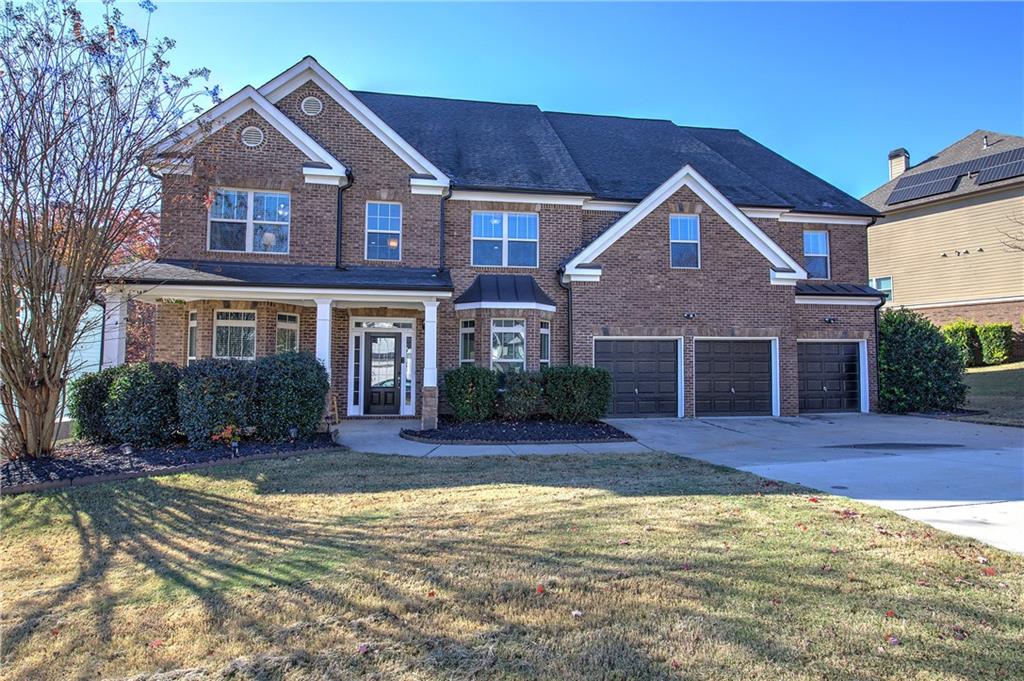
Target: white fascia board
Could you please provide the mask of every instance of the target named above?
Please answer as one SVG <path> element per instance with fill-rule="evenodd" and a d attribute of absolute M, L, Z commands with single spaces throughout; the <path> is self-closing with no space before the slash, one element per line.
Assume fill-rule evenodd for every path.
<path fill-rule="evenodd" d="M 779 219 L 781 215 L 789 211 L 788 209 L 745 207 L 738 207 L 747 217 L 754 219 L 758 218 L 765 219 Z"/>
<path fill-rule="evenodd" d="M 200 140 L 221 129 L 249 111 L 254 110 L 312 161 L 327 164 L 329 168 L 313 169 L 315 174 L 322 177 L 331 176 L 345 178 L 348 170 L 324 148 L 286 116 L 253 87 L 247 86 L 217 105 L 170 137 L 157 145 L 155 149 L 156 153 L 164 153 L 176 149 L 190 149 Z"/>
<path fill-rule="evenodd" d="M 795 296 L 795 300 L 796 304 L 828 305 L 847 306 L 877 306 L 882 300 L 878 297 L 829 296 Z"/>
<path fill-rule="evenodd" d="M 447 180 L 441 181 L 434 179 L 412 177 L 410 180 L 410 189 L 412 194 L 441 196 L 445 194 L 448 186 Z"/>
<path fill-rule="evenodd" d="M 788 211 L 779 216 L 778 221 L 783 222 L 817 224 L 856 225 L 868 226 L 877 218 L 862 216 L 822 214 L 815 214 L 791 212 Z"/>
<path fill-rule="evenodd" d="M 601 275 L 601 270 L 596 270 L 588 268 L 578 268 L 572 271 L 565 271 L 562 276 L 562 283 L 579 282 L 596 282 L 600 281 Z"/>
<path fill-rule="evenodd" d="M 481 309 L 498 309 L 537 310 L 549 312 L 556 312 L 555 306 L 548 305 L 537 303 L 521 302 L 513 303 L 491 302 L 474 302 L 472 303 L 458 303 L 453 306 L 456 311 Z"/>
<path fill-rule="evenodd" d="M 149 166 L 150 170 L 160 176 L 173 175 L 192 175 L 194 166 L 193 159 L 187 158 L 188 159 L 170 160 L 161 159 Z"/>
<path fill-rule="evenodd" d="M 626 213 L 636 206 L 636 202 L 595 200 L 588 200 L 583 203 L 583 210 L 615 212 Z"/>
<path fill-rule="evenodd" d="M 264 300 L 307 301 L 315 299 L 329 299 L 336 302 L 372 302 L 376 304 L 399 303 L 419 303 L 451 298 L 451 292 L 442 290 L 430 291 L 411 291 L 380 289 L 355 289 L 239 286 L 163 284 L 152 285 L 140 284 L 107 286 L 107 291 L 122 292 L 146 302 L 154 302 L 161 299 L 182 300 L 226 300 L 257 301 Z"/>
<path fill-rule="evenodd" d="M 362 125 L 378 138 L 416 172 L 430 174 L 445 187 L 449 184 L 449 178 L 347 89 L 342 83 L 325 69 L 313 57 L 306 57 L 299 62 L 264 85 L 258 91 L 274 104 L 303 84 L 311 80 L 351 114 Z"/>
<path fill-rule="evenodd" d="M 450 199 L 454 201 L 483 202 L 502 202 L 532 204 L 584 206 L 587 196 L 573 195 L 514 192 L 465 190 L 453 190 Z"/>
<path fill-rule="evenodd" d="M 602 253 L 680 189 L 685 186 L 691 189 L 709 208 L 722 217 L 776 268 L 793 270 L 793 274 L 782 278 L 806 279 L 808 275 L 805 269 L 793 259 L 711 184 L 689 165 L 685 165 L 603 233 L 565 266 L 566 274 L 577 275 L 579 265 L 592 262 Z"/>

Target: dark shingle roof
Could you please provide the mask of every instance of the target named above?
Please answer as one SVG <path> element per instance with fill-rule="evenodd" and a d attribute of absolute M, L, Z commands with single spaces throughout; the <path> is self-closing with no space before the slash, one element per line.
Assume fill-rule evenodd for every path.
<path fill-rule="evenodd" d="M 883 213 L 917 206 L 939 200 L 946 200 L 1022 182 L 1021 176 L 981 185 L 975 185 L 975 178 L 962 176 L 951 191 L 940 194 L 899 203 L 893 206 L 887 205 L 887 201 L 895 185 L 903 178 L 991 155 L 1024 147 L 1024 137 L 979 129 L 932 156 L 913 166 L 903 173 L 863 197 L 862 201 Z M 989 146 L 984 148 L 984 137 L 988 137 Z"/>
<path fill-rule="evenodd" d="M 789 208 L 795 211 L 876 216 L 871 208 L 735 130 L 681 127 L 671 121 L 545 112 L 534 106 L 364 92 L 353 93 L 400 135 L 450 177 L 457 188 L 513 190 L 586 194 L 600 199 L 639 201 L 687 163 L 692 166 L 736 205 Z"/>
<path fill-rule="evenodd" d="M 427 268 L 373 267 L 351 267 L 340 270 L 330 266 L 279 264 L 204 262 L 166 259 L 153 262 L 142 262 L 108 269 L 105 274 L 105 280 L 131 284 L 265 286 L 352 289 L 373 289 L 451 291 L 453 287 L 449 273 Z"/>
<path fill-rule="evenodd" d="M 478 275 L 471 285 L 454 302 L 460 304 L 485 303 L 499 307 L 503 304 L 516 303 L 538 304 L 555 307 L 555 302 L 543 291 L 531 275 L 497 275 L 486 274 Z"/>
<path fill-rule="evenodd" d="M 796 283 L 795 292 L 797 296 L 805 295 L 847 297 L 880 297 L 884 295 L 879 291 L 869 286 L 858 284 L 823 282 L 801 281 Z"/>

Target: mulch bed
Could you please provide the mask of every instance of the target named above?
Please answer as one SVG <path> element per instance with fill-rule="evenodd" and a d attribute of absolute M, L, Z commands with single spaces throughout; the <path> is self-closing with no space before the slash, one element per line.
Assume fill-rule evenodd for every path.
<path fill-rule="evenodd" d="M 547 419 L 519 421 L 506 421 L 494 420 L 478 422 L 460 423 L 442 416 L 437 429 L 429 430 L 402 429 L 401 436 L 406 439 L 433 444 L 537 444 L 623 442 L 634 441 L 633 437 L 609 424 L 601 422 L 589 423 L 568 423 Z"/>
<path fill-rule="evenodd" d="M 238 461 L 320 449 L 337 448 L 327 433 L 291 442 L 265 443 L 261 442 L 241 443 L 238 457 L 231 458 L 230 450 L 223 446 L 192 450 L 183 444 L 136 450 L 130 457 L 123 454 L 118 445 L 97 445 L 81 442 L 75 442 L 58 445 L 51 458 L 28 460 L 1 460 L 0 465 L 0 486 L 6 494 L 27 487 L 58 487 L 62 481 L 107 477 L 133 477 L 183 467 L 202 465 L 220 461 Z"/>

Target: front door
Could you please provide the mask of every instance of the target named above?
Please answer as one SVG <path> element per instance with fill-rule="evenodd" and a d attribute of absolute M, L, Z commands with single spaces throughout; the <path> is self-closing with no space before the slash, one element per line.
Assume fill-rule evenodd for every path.
<path fill-rule="evenodd" d="M 365 338 L 366 348 L 365 355 L 367 359 L 365 383 L 368 394 L 364 410 L 364 414 L 398 414 L 400 410 L 400 388 L 401 334 L 381 333 L 366 333 Z"/>

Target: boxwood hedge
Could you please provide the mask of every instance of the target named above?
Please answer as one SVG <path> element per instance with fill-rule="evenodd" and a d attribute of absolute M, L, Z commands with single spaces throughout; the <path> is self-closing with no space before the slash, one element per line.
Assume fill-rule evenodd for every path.
<path fill-rule="evenodd" d="M 182 372 L 178 366 L 168 363 L 138 363 L 125 366 L 123 371 L 119 372 L 111 383 L 105 408 L 106 427 L 114 441 L 127 442 L 140 446 L 155 446 L 163 444 L 173 439 L 178 430 L 178 411 L 177 407 L 178 385 Z"/>

